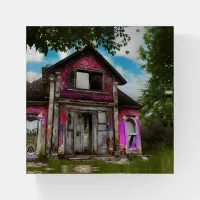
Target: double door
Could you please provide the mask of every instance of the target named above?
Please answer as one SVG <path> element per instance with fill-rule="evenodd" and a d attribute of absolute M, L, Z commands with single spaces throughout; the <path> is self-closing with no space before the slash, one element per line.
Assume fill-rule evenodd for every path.
<path fill-rule="evenodd" d="M 106 117 L 102 112 L 94 111 L 68 111 L 67 118 L 67 122 L 66 143 L 66 153 L 69 154 L 92 154 L 97 153 L 102 154 L 107 153 L 107 138 Z M 105 118 L 105 120 L 103 119 L 101 118 Z"/>

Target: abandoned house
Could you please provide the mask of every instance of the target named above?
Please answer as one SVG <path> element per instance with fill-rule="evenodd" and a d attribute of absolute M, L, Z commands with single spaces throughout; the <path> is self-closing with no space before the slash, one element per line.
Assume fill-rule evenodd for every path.
<path fill-rule="evenodd" d="M 27 144 L 26 151 L 27 158 L 36 158 L 41 154 L 51 156 L 85 154 L 89 155 L 94 154 L 100 155 L 111 154 L 121 151 L 127 153 L 133 152 L 142 153 L 141 144 L 139 114 L 139 104 L 116 87 L 126 84 L 126 81 L 104 57 L 96 50 L 90 46 L 86 47 L 51 66 L 42 68 L 42 78 L 38 79 L 31 83 L 27 82 L 27 96 L 26 119 Z"/>

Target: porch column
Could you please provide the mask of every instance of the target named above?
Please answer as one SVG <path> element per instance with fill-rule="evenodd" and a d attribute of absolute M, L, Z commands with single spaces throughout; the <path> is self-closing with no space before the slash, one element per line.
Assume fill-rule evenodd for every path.
<path fill-rule="evenodd" d="M 52 73 L 49 77 L 50 84 L 49 88 L 50 87 L 49 99 L 48 114 L 48 120 L 47 133 L 46 148 L 46 152 L 47 156 L 50 156 L 51 150 L 51 145 L 52 129 L 53 113 L 54 97 L 54 76 Z"/>
<path fill-rule="evenodd" d="M 44 155 L 45 151 L 45 140 L 44 125 L 44 119 L 41 119 L 40 117 L 39 123 L 38 137 L 37 148 L 37 155 Z M 39 116 L 41 117 L 43 116 Z"/>
<path fill-rule="evenodd" d="M 117 84 L 119 83 L 115 82 L 114 81 L 113 87 L 113 91 L 114 107 L 114 129 L 115 133 L 114 131 L 115 137 L 115 151 L 118 152 L 119 152 L 119 148 L 120 144 L 119 140 L 118 119 L 118 93 Z"/>
<path fill-rule="evenodd" d="M 59 72 L 54 73 L 56 74 L 55 81 L 55 93 L 54 108 L 53 125 L 52 143 L 52 148 L 51 155 L 56 156 L 58 155 L 58 132 L 59 120 L 58 122 L 59 114 L 59 108 L 58 99 L 60 96 L 61 80 L 61 73 Z"/>

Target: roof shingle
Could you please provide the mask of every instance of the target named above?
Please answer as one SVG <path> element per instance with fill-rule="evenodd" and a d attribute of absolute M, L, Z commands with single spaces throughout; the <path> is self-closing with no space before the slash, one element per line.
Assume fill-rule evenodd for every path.
<path fill-rule="evenodd" d="M 31 83 L 29 82 L 28 81 L 26 85 L 27 91 L 27 101 L 47 101 L 48 99 L 48 97 L 45 97 L 43 90 L 42 78 L 39 79 Z M 119 89 L 118 90 L 118 103 L 119 107 L 132 107 L 139 108 L 139 106 L 138 102 L 137 102 L 123 92 Z"/>

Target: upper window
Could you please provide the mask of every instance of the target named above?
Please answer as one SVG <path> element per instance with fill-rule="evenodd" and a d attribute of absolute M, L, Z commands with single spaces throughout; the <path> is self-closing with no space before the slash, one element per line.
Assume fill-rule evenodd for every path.
<path fill-rule="evenodd" d="M 103 91 L 103 74 L 102 72 L 92 71 L 77 70 L 76 73 L 76 88 L 79 89 L 91 90 L 98 91 Z"/>

